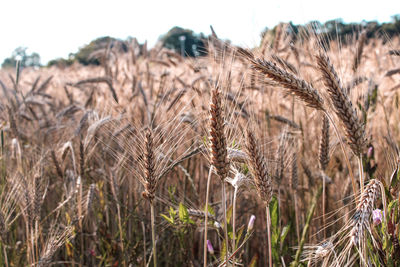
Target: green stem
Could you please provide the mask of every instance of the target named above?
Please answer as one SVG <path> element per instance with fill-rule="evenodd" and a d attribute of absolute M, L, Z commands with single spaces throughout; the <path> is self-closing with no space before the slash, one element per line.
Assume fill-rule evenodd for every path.
<path fill-rule="evenodd" d="M 305 225 L 303 229 L 302 236 L 301 241 L 300 239 L 299 247 L 296 253 L 295 260 L 291 265 L 292 267 L 296 267 L 299 265 L 300 259 L 304 246 L 310 225 L 311 220 L 313 216 L 317 203 L 318 200 L 322 192 L 322 186 L 320 186 L 317 191 L 312 200 L 307 216 Z"/>
<path fill-rule="evenodd" d="M 203 258 L 204 263 L 204 267 L 207 267 L 207 237 L 208 231 L 207 233 L 208 221 L 208 209 L 209 191 L 211 178 L 213 166 L 211 166 L 209 170 L 209 172 L 207 182 L 206 195 L 205 214 L 204 236 L 204 260 Z"/>
<path fill-rule="evenodd" d="M 6 267 L 10 266 L 9 265 L 8 262 L 7 251 L 6 253 L 6 248 L 3 244 L 4 261 Z"/>
<path fill-rule="evenodd" d="M 1 179 L 2 179 L 1 181 L 5 180 L 6 172 L 5 168 L 6 164 L 5 163 L 5 159 L 3 158 L 4 152 L 4 133 L 2 129 L 0 134 L 1 146 L 1 176 L 2 176 Z"/>
<path fill-rule="evenodd" d="M 154 267 L 157 267 L 157 260 L 156 247 L 155 230 L 155 223 L 154 206 L 154 202 L 152 201 L 150 202 L 151 208 L 151 226 L 152 236 L 153 254 L 153 259 Z"/>
<path fill-rule="evenodd" d="M 121 216 L 120 207 L 119 203 L 117 203 L 117 207 L 118 225 L 120 234 L 120 248 L 122 252 L 123 258 L 123 266 L 126 267 L 125 254 L 124 246 L 123 241 L 123 236 L 122 227 Z"/>
<path fill-rule="evenodd" d="M 364 176 L 363 167 L 362 158 L 362 154 L 360 153 L 358 161 L 359 163 L 359 174 L 361 194 L 364 192 Z"/>
<path fill-rule="evenodd" d="M 143 248 L 144 258 L 144 262 L 143 266 L 145 267 L 147 266 L 146 261 L 147 258 L 146 253 L 146 234 L 144 222 L 142 220 L 142 224 L 143 238 Z"/>
<path fill-rule="evenodd" d="M 236 225 L 235 221 L 236 217 L 236 200 L 238 188 L 238 186 L 235 186 L 233 200 L 233 206 L 232 223 L 232 227 L 233 247 L 233 251 L 237 250 L 236 249 Z M 235 262 L 233 262 L 233 266 L 235 266 Z"/>
<path fill-rule="evenodd" d="M 297 194 L 297 190 L 294 190 L 294 197 L 295 213 L 296 226 L 296 230 L 297 240 L 301 239 L 300 238 L 300 221 L 299 214 L 298 203 Z"/>
<path fill-rule="evenodd" d="M 230 265 L 229 264 L 228 259 L 229 261 L 229 243 L 228 236 L 227 221 L 226 202 L 226 192 L 225 181 L 222 181 L 222 200 L 224 219 L 224 232 L 225 238 L 226 254 L 225 252 L 226 260 L 226 266 Z"/>
<path fill-rule="evenodd" d="M 266 206 L 267 225 L 267 231 L 268 247 L 269 263 L 269 267 L 272 267 L 273 265 L 272 258 L 272 254 L 271 237 L 271 218 L 270 214 L 269 205 Z"/>
<path fill-rule="evenodd" d="M 323 224 L 323 233 L 325 239 L 326 237 L 326 227 L 325 229 L 326 221 L 326 215 L 325 217 L 326 211 L 326 186 L 325 175 L 323 175 L 322 179 L 323 179 L 322 199 L 322 210 L 323 216 L 322 214 Z"/>
<path fill-rule="evenodd" d="M 236 250 L 236 225 L 235 221 L 236 217 L 236 203 L 238 187 L 236 186 L 234 190 L 233 203 L 233 210 L 232 221 L 232 225 L 233 233 L 232 231 L 233 237 L 233 250 Z"/>

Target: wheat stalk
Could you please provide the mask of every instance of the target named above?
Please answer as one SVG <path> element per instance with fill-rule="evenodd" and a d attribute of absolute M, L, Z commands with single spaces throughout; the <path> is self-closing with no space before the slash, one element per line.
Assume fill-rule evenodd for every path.
<path fill-rule="evenodd" d="M 211 156 L 210 156 L 212 165 L 214 166 L 219 177 L 222 183 L 222 201 L 224 217 L 224 226 L 226 253 L 226 262 L 228 262 L 229 254 L 228 230 L 227 227 L 226 204 L 226 197 L 225 178 L 228 176 L 229 170 L 228 151 L 227 153 L 226 139 L 224 129 L 224 122 L 223 111 L 221 101 L 221 97 L 218 85 L 212 90 L 210 108 L 210 138 L 211 148 L 210 150 Z"/>
<path fill-rule="evenodd" d="M 361 192 L 363 192 L 364 186 L 364 182 L 362 162 L 362 153 L 366 144 L 365 132 L 364 125 L 362 124 L 357 116 L 355 109 L 352 107 L 352 103 L 346 93 L 336 72 L 327 55 L 323 54 L 319 54 L 317 57 L 317 61 L 319 69 L 323 76 L 324 83 L 330 96 L 336 115 L 341 120 L 341 124 L 345 131 L 347 140 L 350 147 L 354 154 L 358 156 L 360 184 Z M 352 174 L 351 167 L 346 154 L 342 145 L 343 152 L 350 171 L 354 192 L 356 195 L 356 189 L 354 176 Z M 334 125 L 336 131 L 335 125 Z"/>
<path fill-rule="evenodd" d="M 365 43 L 367 35 L 367 33 L 365 30 L 361 32 L 357 45 L 356 52 L 354 57 L 353 64 L 352 68 L 354 72 L 356 72 L 360 64 L 362 56 L 363 50 Z"/>
<path fill-rule="evenodd" d="M 329 120 L 327 116 L 326 115 L 323 117 L 323 121 L 321 133 L 321 137 L 319 149 L 319 163 L 321 171 L 321 173 L 324 177 L 326 168 L 329 162 Z M 323 224 L 326 225 L 326 180 L 323 176 L 323 183 L 322 202 Z M 326 236 L 326 230 L 324 226 L 324 239 Z"/>

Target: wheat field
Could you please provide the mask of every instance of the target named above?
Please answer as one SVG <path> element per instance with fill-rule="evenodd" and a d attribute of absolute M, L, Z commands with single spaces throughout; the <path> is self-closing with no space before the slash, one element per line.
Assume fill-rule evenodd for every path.
<path fill-rule="evenodd" d="M 114 47 L 96 53 L 101 66 L 84 66 L 77 64 L 68 67 L 30 68 L 0 71 L 1 103 L 0 266 L 396 266 L 400 265 L 399 224 L 399 141 L 400 37 L 384 40 L 376 38 L 367 39 L 360 33 L 359 37 L 344 43 L 323 40 L 311 34 L 294 42 L 290 35 L 281 34 L 253 49 L 242 48 L 227 44 L 215 35 L 209 39 L 206 57 L 187 58 L 159 46 L 149 49 L 133 41 L 128 44 L 129 52 L 123 53 Z"/>

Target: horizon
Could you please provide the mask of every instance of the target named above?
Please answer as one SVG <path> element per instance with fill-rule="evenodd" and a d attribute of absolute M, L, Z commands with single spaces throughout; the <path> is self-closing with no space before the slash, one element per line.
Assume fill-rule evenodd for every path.
<path fill-rule="evenodd" d="M 45 64 L 50 60 L 58 58 L 67 58 L 70 53 L 75 53 L 82 47 L 98 37 L 107 36 L 125 40 L 129 37 L 136 37 L 141 44 L 147 40 L 150 48 L 156 43 L 160 36 L 168 32 L 172 27 L 176 26 L 191 30 L 195 33 L 203 33 L 208 36 L 211 32 L 209 27 L 211 24 L 220 38 L 231 40 L 233 44 L 248 47 L 253 47 L 259 44 L 260 34 L 266 27 L 271 28 L 281 22 L 291 22 L 295 24 L 303 24 L 316 20 L 322 23 L 330 20 L 341 19 L 346 23 L 369 21 L 375 21 L 383 23 L 392 21 L 392 17 L 400 12 L 400 1 L 387 1 L 383 4 L 375 1 L 336 1 L 334 5 L 327 8 L 315 0 L 304 0 L 295 2 L 288 0 L 273 3 L 251 0 L 241 6 L 223 1 L 213 2 L 209 0 L 203 1 L 198 6 L 188 5 L 187 1 L 174 0 L 166 2 L 154 1 L 135 3 L 121 0 L 117 0 L 111 5 L 104 1 L 88 1 L 80 2 L 76 0 L 58 2 L 47 0 L 36 1 L 20 0 L 0 4 L 0 8 L 3 12 L 0 16 L 1 25 L 12 25 L 1 30 L 5 37 L 0 46 L 0 64 L 18 47 L 28 47 L 27 54 L 35 52 L 41 56 L 41 64 Z"/>

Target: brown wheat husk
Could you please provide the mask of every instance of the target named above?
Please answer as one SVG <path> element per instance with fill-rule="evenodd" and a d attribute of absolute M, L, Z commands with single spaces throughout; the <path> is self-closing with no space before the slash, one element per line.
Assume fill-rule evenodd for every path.
<path fill-rule="evenodd" d="M 323 76 L 324 83 L 329 94 L 336 114 L 338 116 L 345 131 L 349 145 L 355 155 L 359 156 L 362 152 L 366 143 L 364 125 L 362 124 L 357 116 L 356 112 L 352 105 L 352 103 L 343 88 L 340 80 L 335 70 L 328 57 L 323 54 L 319 54 L 317 57 L 318 66 Z"/>
<path fill-rule="evenodd" d="M 222 181 L 227 177 L 229 170 L 229 163 L 227 155 L 227 151 L 226 140 L 224 130 L 224 120 L 221 102 L 221 98 L 220 91 L 217 85 L 212 91 L 211 101 L 210 106 L 210 115 L 211 113 L 210 122 L 210 127 L 211 157 L 211 161 L 212 165 L 216 168 L 217 173 L 219 177 Z"/>
<path fill-rule="evenodd" d="M 259 196 L 262 201 L 268 205 L 271 199 L 272 195 L 271 177 L 268 171 L 265 158 L 258 143 L 257 142 L 254 134 L 250 131 L 247 132 L 246 149 L 249 159 L 248 162 L 249 166 L 254 178 L 254 182 Z"/>
<path fill-rule="evenodd" d="M 322 98 L 319 94 L 316 89 L 313 88 L 311 84 L 289 72 L 277 66 L 273 63 L 269 61 L 262 59 L 257 58 L 249 51 L 239 48 L 238 51 L 239 55 L 243 56 L 250 63 L 253 68 L 262 74 L 271 79 L 277 82 L 291 93 L 297 96 L 309 106 L 316 109 L 320 110 L 324 110 L 324 102 Z"/>

